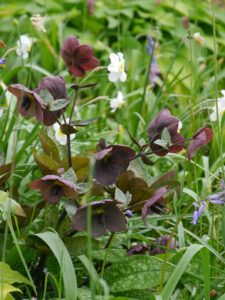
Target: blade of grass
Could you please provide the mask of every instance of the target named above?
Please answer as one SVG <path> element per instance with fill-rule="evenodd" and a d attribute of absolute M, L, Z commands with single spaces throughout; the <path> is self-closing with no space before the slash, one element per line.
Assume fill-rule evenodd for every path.
<path fill-rule="evenodd" d="M 209 250 L 207 248 L 203 248 L 201 252 L 202 264 L 203 268 L 204 286 L 204 290 L 205 300 L 210 300 L 210 263 Z"/>

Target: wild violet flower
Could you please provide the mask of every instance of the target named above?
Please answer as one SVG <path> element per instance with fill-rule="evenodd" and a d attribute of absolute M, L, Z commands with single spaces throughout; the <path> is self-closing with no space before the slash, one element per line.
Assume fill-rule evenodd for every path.
<path fill-rule="evenodd" d="M 131 147 L 123 145 L 112 145 L 107 147 L 101 151 L 95 154 L 94 159 L 95 157 L 95 163 L 93 176 L 97 181 L 99 183 L 103 185 L 110 185 L 115 183 L 121 174 L 125 172 L 129 165 L 130 160 L 135 157 L 135 151 Z"/>
<path fill-rule="evenodd" d="M 195 206 L 195 210 L 193 214 L 193 220 L 190 222 L 194 225 L 196 225 L 198 219 L 201 215 L 203 211 L 205 206 L 206 206 L 206 202 L 204 201 L 202 201 L 200 207 L 199 204 L 196 202 L 194 202 L 193 205 Z"/>
<path fill-rule="evenodd" d="M 19 84 L 15 84 L 8 87 L 8 91 L 10 92 L 17 97 L 17 106 L 18 112 L 22 115 L 27 117 L 31 116 L 35 116 L 38 122 L 42 122 L 43 121 L 43 117 L 44 105 L 40 97 L 36 92 L 31 90 L 24 86 Z"/>
<path fill-rule="evenodd" d="M 223 115 L 223 114 L 225 111 L 225 90 L 221 90 L 221 92 L 223 95 L 223 97 L 219 98 L 218 99 L 218 108 L 219 122 L 221 122 Z M 216 103 L 212 108 L 214 113 L 210 114 L 210 118 L 213 122 L 217 120 L 217 112 Z"/>
<path fill-rule="evenodd" d="M 175 153 L 179 152 L 183 149 L 185 142 L 183 137 L 178 131 L 179 119 L 171 115 L 170 111 L 168 109 L 164 109 L 160 111 L 149 125 L 147 129 L 149 141 L 150 143 L 150 147 L 153 153 L 159 156 L 165 156 L 168 152 Z M 163 136 L 166 129 L 167 136 L 167 140 L 163 140 Z"/>
<path fill-rule="evenodd" d="M 7 60 L 7 58 L 4 58 L 0 59 L 0 65 L 5 65 Z M 0 71 L 1 73 L 1 68 Z"/>
<path fill-rule="evenodd" d="M 35 189 L 40 190 L 44 200 L 47 202 L 54 204 L 57 203 L 65 196 L 72 200 L 76 200 L 78 196 L 77 188 L 76 188 L 75 184 L 68 180 L 62 178 L 62 177 L 54 175 L 48 175 L 36 180 L 29 184 L 30 189 Z"/>
<path fill-rule="evenodd" d="M 62 145 L 66 145 L 67 143 L 67 135 L 63 133 L 62 132 L 60 129 L 60 125 L 58 123 L 54 123 L 53 126 L 53 128 L 55 132 L 55 137 L 58 142 Z M 74 139 L 76 135 L 77 134 L 71 134 L 70 136 L 70 140 Z M 66 119 L 67 124 L 69 121 L 69 119 Z"/>
<path fill-rule="evenodd" d="M 166 186 L 161 188 L 160 188 L 154 192 L 154 193 L 150 199 L 148 199 L 142 209 L 142 219 L 144 222 L 146 227 L 148 226 L 147 221 L 147 216 L 154 213 L 162 213 L 164 206 L 164 201 L 165 201 L 164 197 L 163 197 L 166 192 L 168 188 L 168 186 Z"/>
<path fill-rule="evenodd" d="M 18 41 L 17 42 L 17 47 L 16 51 L 17 55 L 22 57 L 23 60 L 24 58 L 24 60 L 28 58 L 29 54 L 27 53 L 30 51 L 32 44 L 32 39 L 30 38 L 26 35 L 21 35 Z"/>
<path fill-rule="evenodd" d="M 109 81 L 114 82 L 118 81 L 118 78 L 121 82 L 125 82 L 127 78 L 127 75 L 125 71 L 125 61 L 122 53 L 118 52 L 117 54 L 113 53 L 110 54 L 110 57 L 111 63 L 108 67 L 108 71 L 110 72 L 108 76 Z"/>
<path fill-rule="evenodd" d="M 44 28 L 44 24 L 46 17 L 47 16 L 41 17 L 41 15 L 39 14 L 33 14 L 31 18 L 30 19 L 32 23 L 32 25 L 40 31 L 46 32 L 46 29 Z"/>
<path fill-rule="evenodd" d="M 201 46 L 204 46 L 205 43 L 205 39 L 201 36 L 199 32 L 193 34 L 193 38 L 196 43 Z"/>
<path fill-rule="evenodd" d="M 198 149 L 199 148 L 211 141 L 213 136 L 213 131 L 205 126 L 204 126 L 197 131 L 194 136 L 188 147 L 187 153 L 187 157 L 189 161 L 194 155 L 195 157 L 196 152 Z"/>
<path fill-rule="evenodd" d="M 153 54 L 152 58 L 151 67 L 149 78 L 151 86 L 155 86 L 155 81 L 158 77 L 158 75 L 160 72 L 158 68 L 157 61 L 156 63 L 156 58 Z M 146 46 L 146 49 L 150 57 L 152 54 L 152 53 L 154 45 L 154 40 L 149 36 L 147 36 L 149 43 L 150 44 Z"/>
<path fill-rule="evenodd" d="M 72 227 L 76 230 L 80 231 L 87 230 L 87 210 L 88 206 L 91 206 L 91 233 L 92 237 L 97 237 L 105 234 L 107 229 L 114 232 L 120 232 L 125 230 L 127 221 L 125 216 L 123 212 L 119 209 L 117 205 L 120 202 L 109 199 L 105 199 L 100 201 L 95 201 L 84 205 L 79 208 L 73 217 L 72 222 Z"/>
<path fill-rule="evenodd" d="M 84 76 L 86 71 L 93 69 L 99 65 L 99 60 L 94 57 L 93 56 L 93 50 L 90 46 L 86 45 L 80 45 L 78 40 L 74 35 L 73 37 L 72 35 L 65 39 L 62 49 L 60 51 L 63 59 L 71 73 L 75 75 L 77 77 L 82 77 Z"/>
<path fill-rule="evenodd" d="M 155 245 L 152 244 L 150 250 L 150 255 L 153 256 L 159 254 L 163 254 L 167 251 L 159 246 L 167 247 L 168 242 L 170 237 L 170 235 L 166 235 L 161 237 L 160 237 L 154 240 L 154 243 L 158 244 L 160 246 Z M 169 248 L 172 249 L 176 249 L 174 248 L 178 247 L 178 241 L 177 243 L 174 237 L 171 240 L 171 242 Z"/>
<path fill-rule="evenodd" d="M 66 87 L 65 79 L 60 76 L 56 76 L 54 77 L 46 77 L 41 80 L 38 87 L 35 91 L 35 92 L 39 94 L 41 90 L 41 89 L 45 89 L 51 94 L 54 99 L 54 100 L 61 99 L 69 99 L 69 96 Z M 62 109 L 55 111 L 50 111 L 46 106 L 43 113 L 43 122 L 46 126 L 50 126 L 53 125 L 60 116 L 62 112 Z"/>
<path fill-rule="evenodd" d="M 123 96 L 123 95 L 121 91 L 118 91 L 117 97 L 112 99 L 111 98 L 110 105 L 111 109 L 111 113 L 113 113 L 119 108 L 121 108 L 124 103 Z"/>

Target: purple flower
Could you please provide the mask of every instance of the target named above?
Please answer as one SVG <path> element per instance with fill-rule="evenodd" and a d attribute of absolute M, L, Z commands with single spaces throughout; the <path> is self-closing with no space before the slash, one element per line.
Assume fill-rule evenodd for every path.
<path fill-rule="evenodd" d="M 206 204 L 206 203 L 204 200 L 199 208 L 199 206 L 198 203 L 195 202 L 192 204 L 196 207 L 194 208 L 198 208 L 198 209 L 194 211 L 193 216 L 193 220 L 190 222 L 194 225 L 196 225 L 198 219 L 201 215 L 203 211 Z"/>
<path fill-rule="evenodd" d="M 142 255 L 146 253 L 148 251 L 148 247 L 144 246 L 146 245 L 140 244 L 138 244 L 133 246 L 127 250 L 127 256 L 139 255 L 143 254 Z"/>
<path fill-rule="evenodd" d="M 217 194 L 214 194 L 207 197 L 211 203 L 216 204 L 223 205 L 225 202 L 225 191 L 223 191 Z"/>
<path fill-rule="evenodd" d="M 29 184 L 30 189 L 38 189 L 40 190 L 44 200 L 52 204 L 57 203 L 65 196 L 72 200 L 76 200 L 77 196 L 78 198 L 78 193 L 75 184 L 68 180 L 62 178 L 62 177 L 54 175 L 48 175 L 36 180 Z"/>
<path fill-rule="evenodd" d="M 2 58 L 4 59 L 0 59 L 0 64 L 6 64 L 7 58 Z"/>
<path fill-rule="evenodd" d="M 223 179 L 222 178 L 221 183 L 219 189 L 221 190 L 225 190 L 225 184 Z"/>
<path fill-rule="evenodd" d="M 153 55 L 152 57 L 151 68 L 149 77 L 150 83 L 153 86 L 155 86 L 154 80 L 158 78 L 158 75 L 160 72 L 158 68 L 158 67 L 155 56 Z M 147 52 L 151 57 L 152 53 L 154 46 L 154 40 L 149 36 L 147 36 L 149 43 L 149 45 L 146 45 L 146 48 Z"/>
<path fill-rule="evenodd" d="M 126 215 L 132 218 L 134 218 L 134 217 L 133 213 L 129 210 L 126 210 L 125 213 Z"/>
<path fill-rule="evenodd" d="M 87 230 L 87 210 L 88 206 L 91 206 L 91 233 L 92 237 L 96 237 L 105 234 L 106 230 L 110 230 L 114 232 L 120 232 L 125 230 L 127 221 L 125 216 L 123 212 L 119 208 L 117 205 L 120 202 L 109 199 L 103 199 L 105 200 L 91 202 L 82 206 L 78 209 L 73 217 L 72 222 L 72 226 L 75 230 L 80 231 Z"/>
<path fill-rule="evenodd" d="M 150 251 L 150 255 L 153 256 L 159 254 L 164 254 L 166 250 L 159 246 L 167 247 L 168 242 L 170 237 L 170 235 L 166 235 L 161 237 L 160 237 L 155 240 L 154 243 L 158 244 L 160 246 L 155 245 L 151 245 Z M 170 249 L 174 249 L 174 248 L 178 247 L 178 242 L 176 242 L 174 236 L 171 240 L 170 246 L 169 247 Z"/>

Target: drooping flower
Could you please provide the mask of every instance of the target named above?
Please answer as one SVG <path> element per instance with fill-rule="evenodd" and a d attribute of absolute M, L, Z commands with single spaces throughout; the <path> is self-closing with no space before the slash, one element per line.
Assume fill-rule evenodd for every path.
<path fill-rule="evenodd" d="M 153 256 L 159 254 L 163 254 L 167 251 L 163 248 L 159 246 L 167 247 L 168 242 L 170 237 L 170 235 L 166 235 L 161 237 L 160 237 L 154 240 L 154 243 L 158 244 L 158 246 L 152 244 L 150 250 L 150 255 Z M 177 243 L 174 237 L 171 240 L 171 242 L 169 248 L 172 249 L 176 249 L 174 248 L 178 247 L 178 241 Z"/>
<path fill-rule="evenodd" d="M 60 76 L 56 76 L 54 77 L 46 77 L 41 80 L 38 87 L 35 91 L 35 92 L 39 94 L 41 90 L 41 89 L 45 89 L 51 94 L 54 99 L 54 100 L 61 99 L 69 99 L 69 96 L 66 87 L 65 79 Z M 62 112 L 62 109 L 56 111 L 52 111 L 47 108 L 49 107 L 45 107 L 43 114 L 43 121 L 46 126 L 50 126 L 53 125 L 60 116 Z"/>
<path fill-rule="evenodd" d="M 190 222 L 194 225 L 196 225 L 198 219 L 201 215 L 203 211 L 205 206 L 206 206 L 206 202 L 204 201 L 203 200 L 200 206 L 199 205 L 197 202 L 194 202 L 193 205 L 195 206 L 195 210 L 193 214 L 193 220 Z"/>
<path fill-rule="evenodd" d="M 149 125 L 147 129 L 148 133 L 149 143 L 150 141 L 150 147 L 153 153 L 159 156 L 164 156 L 169 152 L 175 153 L 179 152 L 183 149 L 185 142 L 183 136 L 178 132 L 179 120 L 179 119 L 171 115 L 170 111 L 168 109 L 164 109 L 160 111 Z M 169 135 L 168 140 L 163 142 L 162 137 L 163 139 L 163 134 L 165 130 L 166 130 Z M 162 141 L 165 145 L 165 146 L 158 144 L 157 145 L 158 141 Z"/>
<path fill-rule="evenodd" d="M 223 97 L 219 98 L 218 99 L 218 109 L 219 121 L 220 123 L 223 116 L 223 114 L 225 111 L 225 90 L 221 90 L 221 92 L 223 95 Z M 210 114 L 210 118 L 213 122 L 217 120 L 217 112 L 216 103 L 212 108 L 214 113 Z"/>
<path fill-rule="evenodd" d="M 40 190 L 44 200 L 48 202 L 53 204 L 57 203 L 65 196 L 72 200 L 76 200 L 78 196 L 77 188 L 76 188 L 75 184 L 68 180 L 62 178 L 62 177 L 54 175 L 48 175 L 36 180 L 29 184 L 30 189 L 35 189 Z"/>
<path fill-rule="evenodd" d="M 110 72 L 108 76 L 109 81 L 114 82 L 115 82 L 119 79 L 122 82 L 126 81 L 127 75 L 125 71 L 125 61 L 122 53 L 118 52 L 117 54 L 113 53 L 110 54 L 110 57 L 111 63 L 108 67 L 108 71 Z"/>
<path fill-rule="evenodd" d="M 38 122 L 42 122 L 43 121 L 43 117 L 44 105 L 38 94 L 36 92 L 29 89 L 22 85 L 18 84 L 15 84 L 8 87 L 8 91 L 10 92 L 17 97 L 17 108 L 19 113 L 24 116 L 35 116 Z"/>
<path fill-rule="evenodd" d="M 4 58 L 0 59 L 0 65 L 5 65 L 7 60 L 7 58 Z M 1 68 L 0 71 L 1 73 Z"/>
<path fill-rule="evenodd" d="M 148 226 L 147 221 L 147 216 L 150 215 L 154 213 L 162 213 L 163 211 L 165 199 L 163 197 L 166 192 L 168 188 L 168 186 L 167 186 L 160 188 L 154 192 L 154 193 L 150 199 L 148 199 L 142 209 L 142 219 L 144 222 L 146 227 Z"/>
<path fill-rule="evenodd" d="M 47 16 L 41 17 L 41 15 L 39 14 L 33 14 L 31 18 L 30 19 L 32 23 L 32 25 L 40 31 L 46 32 L 46 29 L 44 28 L 44 24 L 46 17 Z"/>
<path fill-rule="evenodd" d="M 78 39 L 74 36 L 70 35 L 64 42 L 62 49 L 60 50 L 61 54 L 62 57 L 70 71 L 73 74 L 77 77 L 82 77 L 84 76 L 86 71 L 93 69 L 98 66 L 99 62 L 94 56 L 93 58 L 93 50 L 90 46 L 86 45 L 80 45 Z"/>
<path fill-rule="evenodd" d="M 17 55 L 22 57 L 23 60 L 24 58 L 24 60 L 28 58 L 29 54 L 27 53 L 30 51 L 32 44 L 32 39 L 30 38 L 26 35 L 21 35 L 18 41 L 17 42 L 17 47 L 16 51 Z"/>
<path fill-rule="evenodd" d="M 86 3 L 88 8 L 88 12 L 91 16 L 94 12 L 95 0 L 86 0 Z"/>
<path fill-rule="evenodd" d="M 129 165 L 130 160 L 135 157 L 135 151 L 131 147 L 123 145 L 111 145 L 99 152 L 94 156 L 96 162 L 95 163 L 93 176 L 100 184 L 105 185 L 110 185 L 115 183 L 120 175 L 125 172 Z"/>
<path fill-rule="evenodd" d="M 53 124 L 53 128 L 55 131 L 55 137 L 58 142 L 62 145 L 66 145 L 67 141 L 67 135 L 63 133 L 60 129 L 60 125 L 58 123 L 54 123 L 56 124 Z M 74 139 L 76 135 L 77 134 L 71 134 L 70 136 L 70 140 Z M 69 121 L 69 119 L 66 119 L 67 124 Z"/>
<path fill-rule="evenodd" d="M 148 251 L 148 247 L 144 246 L 146 245 L 140 244 L 136 244 L 138 245 L 135 245 L 131 247 L 127 250 L 127 256 L 131 256 L 136 255 L 144 254 Z"/>
<path fill-rule="evenodd" d="M 217 194 L 214 194 L 207 197 L 211 203 L 216 204 L 223 205 L 225 202 L 225 191 L 223 191 Z"/>
<path fill-rule="evenodd" d="M 116 205 L 120 202 L 109 199 L 105 199 L 100 201 L 95 201 L 84 205 L 79 208 L 73 217 L 72 222 L 72 227 L 76 230 L 80 231 L 87 230 L 87 212 L 88 206 L 91 206 L 91 233 L 92 237 L 96 237 L 105 234 L 107 229 L 114 232 L 120 232 L 125 230 L 127 221 L 125 216 L 123 212 Z"/>
<path fill-rule="evenodd" d="M 197 131 L 194 136 L 188 147 L 187 154 L 188 159 L 190 162 L 190 160 L 194 155 L 195 157 L 196 152 L 198 149 L 199 148 L 211 141 L 213 136 L 213 131 L 205 126 L 204 126 Z"/>
<path fill-rule="evenodd" d="M 112 99 L 111 98 L 110 105 L 112 114 L 113 113 L 118 109 L 116 108 L 121 108 L 124 103 L 123 96 L 122 92 L 120 91 L 118 91 L 117 97 Z"/>
<path fill-rule="evenodd" d="M 149 77 L 150 83 L 153 86 L 155 86 L 155 81 L 158 77 L 158 75 L 160 72 L 156 61 L 156 57 L 153 55 L 152 57 L 151 68 Z M 149 36 L 147 36 L 149 43 L 149 45 L 146 45 L 146 49 L 150 57 L 152 54 L 152 53 L 154 46 L 154 40 Z"/>
<path fill-rule="evenodd" d="M 204 46 L 205 40 L 200 34 L 198 31 L 197 33 L 195 33 L 193 34 L 193 38 L 196 43 L 201 46 Z"/>

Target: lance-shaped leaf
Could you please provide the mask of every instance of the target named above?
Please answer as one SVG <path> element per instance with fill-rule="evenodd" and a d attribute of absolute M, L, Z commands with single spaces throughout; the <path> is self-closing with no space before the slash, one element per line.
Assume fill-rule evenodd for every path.
<path fill-rule="evenodd" d="M 78 132 L 74 127 L 68 124 L 64 123 L 65 124 L 60 125 L 60 129 L 62 133 L 68 135 L 73 134 Z"/>
<path fill-rule="evenodd" d="M 55 112 L 53 111 L 57 111 L 61 110 L 67 106 L 69 106 L 67 105 L 71 102 L 67 99 L 57 99 L 59 100 L 55 100 L 55 101 L 50 103 L 49 108 L 49 110 Z"/>
<path fill-rule="evenodd" d="M 98 117 L 95 117 L 95 118 L 83 120 L 78 120 L 74 121 L 73 120 L 71 124 L 78 127 L 84 127 L 89 125 L 93 123 L 97 120 L 98 120 Z"/>
<path fill-rule="evenodd" d="M 54 160 L 58 162 L 60 160 L 59 153 L 56 143 L 54 142 L 52 138 L 49 137 L 47 133 L 46 133 L 40 129 L 39 130 L 38 135 L 44 151 L 46 155 L 51 156 Z"/>
<path fill-rule="evenodd" d="M 9 164 L 1 165 L 0 168 L 0 186 L 9 179 L 11 173 L 12 167 L 12 163 L 7 163 Z"/>
<path fill-rule="evenodd" d="M 45 154 L 43 154 L 39 155 L 37 150 L 36 149 L 32 149 L 32 152 L 34 156 L 34 158 L 40 170 L 44 175 L 51 174 L 57 174 L 57 169 L 59 168 L 58 164 L 52 157 Z"/>

